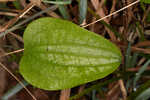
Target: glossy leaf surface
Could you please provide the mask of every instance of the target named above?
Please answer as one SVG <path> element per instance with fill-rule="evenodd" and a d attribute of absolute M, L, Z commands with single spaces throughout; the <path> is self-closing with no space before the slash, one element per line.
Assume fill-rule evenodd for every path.
<path fill-rule="evenodd" d="M 89 31 L 82 28 L 68 21 L 52 18 L 41 18 L 36 20 L 29 24 L 24 33 L 24 55 L 21 60 L 20 65 L 20 71 L 23 76 L 28 82 L 34 86 L 47 90 L 57 90 L 69 88 L 76 86 L 102 78 L 113 72 L 120 65 L 121 59 L 121 54 L 119 49 L 113 44 L 109 41 L 105 39 L 101 36 Z"/>

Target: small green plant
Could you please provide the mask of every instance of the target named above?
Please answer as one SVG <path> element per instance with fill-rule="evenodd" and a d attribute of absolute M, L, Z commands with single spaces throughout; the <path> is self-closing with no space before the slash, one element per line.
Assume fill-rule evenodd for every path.
<path fill-rule="evenodd" d="M 150 3 L 150 0 L 140 0 L 140 2 L 149 3 Z"/>
<path fill-rule="evenodd" d="M 121 53 L 119 49 L 112 43 L 101 36 L 89 31 L 82 28 L 68 21 L 63 20 L 54 18 L 50 18 L 41 18 L 32 22 L 33 23 L 29 24 L 24 33 L 24 55 L 21 60 L 20 65 L 20 72 L 27 81 L 34 86 L 42 89 L 49 90 L 58 90 L 75 87 L 76 86 L 89 82 L 102 78 L 115 71 L 121 62 Z"/>

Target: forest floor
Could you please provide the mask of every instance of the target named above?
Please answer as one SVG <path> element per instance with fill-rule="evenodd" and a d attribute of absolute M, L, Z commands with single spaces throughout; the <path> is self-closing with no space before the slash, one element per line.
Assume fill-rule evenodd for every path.
<path fill-rule="evenodd" d="M 150 60 L 150 8 L 149 4 L 142 3 L 138 0 L 73 0 L 59 0 L 43 0 L 43 2 L 40 0 L 0 0 L 0 96 L 1 100 L 33 100 L 33 98 L 37 98 L 34 100 L 69 100 L 67 99 L 81 100 L 140 100 L 140 98 L 145 98 L 142 100 L 147 100 L 150 96 L 147 94 L 150 94 L 150 64 L 149 66 Z M 108 39 L 115 44 L 120 48 L 123 58 L 122 62 L 118 69 L 114 72 L 106 77 L 102 79 L 92 82 L 73 88 L 65 90 L 59 91 L 46 91 L 35 87 L 25 82 L 23 78 L 19 72 L 19 64 L 20 60 L 23 55 L 24 42 L 23 37 L 24 31 L 27 25 L 32 21 L 36 19 L 43 17 L 53 17 L 68 20 L 78 25 L 82 26 L 86 29 L 104 37 L 104 38 Z M 27 86 L 25 90 L 20 83 L 13 77 L 15 76 L 22 83 Z"/>

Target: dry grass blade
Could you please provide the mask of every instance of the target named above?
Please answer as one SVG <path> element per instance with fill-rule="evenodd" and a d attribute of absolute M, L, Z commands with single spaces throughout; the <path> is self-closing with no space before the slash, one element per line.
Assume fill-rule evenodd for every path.
<path fill-rule="evenodd" d="M 4 93 L 4 92 L 6 88 L 7 81 L 6 80 L 7 75 L 5 70 L 4 69 L 0 67 L 0 81 L 1 79 L 0 86 L 0 99 Z M 3 55 L 5 53 L 3 49 L 2 49 L 0 45 L 0 55 Z M 4 62 L 8 60 L 4 58 L 2 60 L 0 57 L 0 62 Z M 3 42 L 1 38 L 0 40 L 0 44 L 5 44 L 4 40 Z"/>
<path fill-rule="evenodd" d="M 0 32 L 2 32 L 6 30 L 6 29 L 14 24 L 21 18 L 30 10 L 36 5 L 32 3 L 31 3 L 29 4 L 28 4 L 26 8 L 22 11 L 21 12 L 19 15 L 12 19 L 2 28 L 1 28 Z"/>
<path fill-rule="evenodd" d="M 21 18 L 28 12 L 36 5 L 31 3 L 30 3 L 27 8 L 27 9 L 24 10 L 23 13 L 22 12 L 19 16 L 19 18 Z"/>
<path fill-rule="evenodd" d="M 24 51 L 24 49 L 20 49 L 18 50 L 4 54 L 5 55 L 0 56 L 0 58 L 3 57 L 13 54 Z"/>
<path fill-rule="evenodd" d="M 137 51 L 142 52 L 146 54 L 150 54 L 150 49 L 148 47 L 147 49 L 141 48 L 134 46 L 132 46 L 131 49 L 133 51 Z M 120 48 L 124 49 L 128 46 L 125 45 L 117 44 Z"/>
<path fill-rule="evenodd" d="M 112 87 L 111 88 L 108 92 L 107 95 L 106 100 L 117 100 L 120 93 L 119 86 L 119 84 L 117 83 L 112 85 L 114 86 Z"/>
<path fill-rule="evenodd" d="M 134 47 L 132 47 L 130 48 L 134 51 L 138 51 L 142 52 L 146 54 L 150 54 L 150 49 L 146 49 Z"/>
<path fill-rule="evenodd" d="M 21 86 L 22 84 L 22 86 L 29 94 L 33 99 L 33 100 L 37 100 L 34 96 L 25 86 L 13 73 L 8 69 L 0 62 L 0 66 L 4 69 L 14 78 L 16 78 L 14 79 L 20 83 Z"/>
<path fill-rule="evenodd" d="M 13 1 L 17 1 L 15 0 L 0 0 L 0 2 L 4 2 Z"/>
<path fill-rule="evenodd" d="M 15 17 L 19 15 L 17 13 L 7 12 L 0 12 L 0 15 L 11 16 L 15 16 Z M 30 17 L 28 16 L 22 16 L 25 18 Z"/>
<path fill-rule="evenodd" d="M 150 46 L 150 41 L 142 41 L 144 42 L 140 42 L 133 46 L 137 47 L 148 46 Z"/>
<path fill-rule="evenodd" d="M 130 71 L 135 72 L 140 70 L 141 66 L 138 66 L 134 68 L 128 68 L 127 71 Z M 150 66 L 148 66 L 146 70 L 150 70 Z"/>
<path fill-rule="evenodd" d="M 36 5 L 40 6 L 42 0 L 30 0 L 30 2 Z"/>
<path fill-rule="evenodd" d="M 140 2 L 140 0 L 138 0 L 124 7 L 123 8 L 116 11 L 108 15 L 97 20 L 93 22 L 83 26 L 81 27 L 87 27 L 91 25 L 96 23 L 105 19 L 118 13 L 136 4 Z"/>
<path fill-rule="evenodd" d="M 8 32 L 18 40 L 23 43 L 24 43 L 23 38 L 21 36 L 14 34 L 16 33 L 10 32 Z"/>
<path fill-rule="evenodd" d="M 125 88 L 123 80 L 121 80 L 123 79 L 119 80 L 120 89 L 121 89 L 123 97 L 123 100 L 126 100 L 127 96 L 126 88 Z"/>
<path fill-rule="evenodd" d="M 95 9 L 97 14 L 102 18 L 106 16 L 105 11 L 104 12 L 103 6 L 105 2 L 105 0 L 101 0 L 101 2 L 91 0 L 92 3 Z M 105 28 L 109 35 L 112 41 L 116 41 L 116 36 L 114 34 L 109 28 L 105 26 Z M 109 22 L 110 20 L 106 18 L 106 19 L 103 20 L 108 24 L 111 24 Z M 99 5 L 95 5 L 95 2 L 99 3 L 97 4 Z"/>

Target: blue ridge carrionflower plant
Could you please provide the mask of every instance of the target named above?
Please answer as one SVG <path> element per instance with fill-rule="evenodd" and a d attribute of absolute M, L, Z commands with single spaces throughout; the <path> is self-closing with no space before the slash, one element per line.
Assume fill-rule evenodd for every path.
<path fill-rule="evenodd" d="M 97 34 L 84 29 L 73 23 L 68 21 L 54 18 L 44 17 L 46 18 L 40 18 L 30 23 L 25 30 L 23 38 L 24 40 L 24 54 L 21 60 L 20 65 L 20 72 L 27 82 L 39 88 L 47 90 L 60 90 L 70 88 L 93 81 L 99 79 L 103 78 L 111 73 L 117 69 L 121 62 L 121 53 L 118 47 L 108 40 Z"/>

